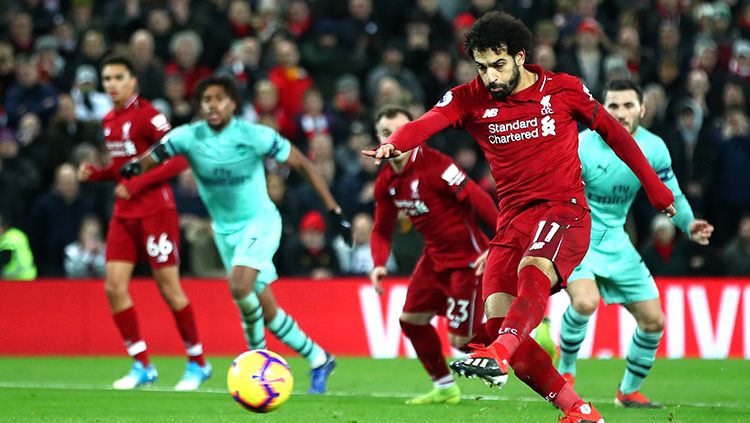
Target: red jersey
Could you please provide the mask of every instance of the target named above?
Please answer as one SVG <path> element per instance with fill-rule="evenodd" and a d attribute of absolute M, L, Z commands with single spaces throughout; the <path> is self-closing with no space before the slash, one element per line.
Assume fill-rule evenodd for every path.
<path fill-rule="evenodd" d="M 425 240 L 425 254 L 429 254 L 439 270 L 450 268 L 465 268 L 488 248 L 488 239 L 479 226 L 476 217 L 476 213 L 493 229 L 497 214 L 493 199 L 477 185 L 448 156 L 425 146 L 414 149 L 402 172 L 398 173 L 389 165 L 383 167 L 375 182 L 375 219 L 371 242 L 371 247 L 375 266 L 384 266 L 390 252 L 390 241 L 399 211 L 405 212 Z"/>
<path fill-rule="evenodd" d="M 567 74 L 547 72 L 535 65 L 525 65 L 526 69 L 536 74 L 538 78 L 534 84 L 499 101 L 492 97 L 479 76 L 471 82 L 453 88 L 427 113 L 417 121 L 418 125 L 404 125 L 395 132 L 389 141 L 400 151 L 412 149 L 432 134 L 450 125 L 465 128 L 480 145 L 489 163 L 495 182 L 500 211 L 497 229 L 501 230 L 518 212 L 536 201 L 558 201 L 571 202 L 586 206 L 580 160 L 578 156 L 578 121 L 600 133 L 613 150 L 623 159 L 642 181 L 653 204 L 662 210 L 674 202 L 671 192 L 658 178 L 630 135 L 593 97 L 579 79 Z"/>
<path fill-rule="evenodd" d="M 181 157 L 176 157 L 163 165 L 146 173 L 127 180 L 120 178 L 119 170 L 126 162 L 145 153 L 172 128 L 165 116 L 158 111 L 146 100 L 135 95 L 121 108 L 112 110 L 104 118 L 102 124 L 105 140 L 111 159 L 110 164 L 101 169 L 95 169 L 89 180 L 114 180 L 125 185 L 132 198 L 128 200 L 116 198 L 113 216 L 128 218 L 144 217 L 168 209 L 176 209 L 173 192 L 167 180 L 188 167 L 187 161 Z"/>

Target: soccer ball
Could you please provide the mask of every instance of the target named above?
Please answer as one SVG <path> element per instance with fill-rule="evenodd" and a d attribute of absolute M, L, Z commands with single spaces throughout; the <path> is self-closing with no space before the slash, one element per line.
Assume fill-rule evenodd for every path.
<path fill-rule="evenodd" d="M 245 352 L 237 357 L 230 366 L 227 377 L 227 384 L 229 392 L 237 403 L 246 409 L 258 413 L 264 413 L 272 411 L 286 402 L 290 395 L 293 385 L 293 377 L 288 363 L 279 355 L 271 351 L 263 349 L 258 349 Z"/>

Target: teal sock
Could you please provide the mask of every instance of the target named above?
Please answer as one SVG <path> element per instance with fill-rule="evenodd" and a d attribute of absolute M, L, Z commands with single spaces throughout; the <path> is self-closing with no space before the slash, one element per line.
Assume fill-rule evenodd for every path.
<path fill-rule="evenodd" d="M 281 308 L 278 308 L 277 314 L 268 324 L 268 328 L 278 339 L 301 355 L 303 357 L 308 360 L 312 368 L 316 368 L 325 363 L 326 359 L 326 352 L 301 330 L 295 320 L 284 312 Z"/>
<path fill-rule="evenodd" d="M 648 374 L 655 360 L 656 352 L 663 334 L 663 332 L 650 333 L 644 332 L 639 328 L 636 328 L 628 352 L 626 359 L 627 367 L 622 381 L 620 385 L 620 391 L 624 394 L 629 394 L 639 390 L 644 380 Z"/>
<path fill-rule="evenodd" d="M 263 317 L 263 311 L 256 293 L 252 292 L 243 299 L 235 302 L 240 311 L 242 324 L 247 344 L 250 349 L 262 349 L 266 348 Z"/>
<path fill-rule="evenodd" d="M 588 322 L 590 317 L 577 313 L 570 304 L 563 315 L 561 327 L 561 335 L 560 348 L 561 354 L 558 369 L 559 373 L 569 373 L 576 376 L 576 361 L 581 345 L 585 338 L 587 331 Z"/>

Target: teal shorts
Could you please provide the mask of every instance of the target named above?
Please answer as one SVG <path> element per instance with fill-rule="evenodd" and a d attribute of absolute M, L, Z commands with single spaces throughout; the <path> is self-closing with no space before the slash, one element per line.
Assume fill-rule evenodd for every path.
<path fill-rule="evenodd" d="M 255 288 L 255 293 L 260 293 L 269 284 L 279 278 L 272 259 L 279 247 L 281 234 L 281 220 L 272 221 L 264 220 L 262 225 L 250 222 L 244 229 L 235 232 L 226 234 L 214 233 L 215 242 L 223 263 L 229 273 L 234 266 L 243 266 L 259 270 Z"/>
<path fill-rule="evenodd" d="M 568 280 L 568 286 L 579 279 L 588 279 L 596 281 L 602 298 L 606 304 L 627 304 L 659 298 L 659 294 L 653 277 L 627 235 L 622 228 L 603 231 L 592 229 L 591 243 L 587 252 L 581 263 L 574 269 Z"/>

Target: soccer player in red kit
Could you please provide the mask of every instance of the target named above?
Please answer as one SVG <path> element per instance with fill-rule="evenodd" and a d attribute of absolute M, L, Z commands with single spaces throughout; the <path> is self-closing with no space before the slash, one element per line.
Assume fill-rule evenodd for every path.
<path fill-rule="evenodd" d="M 487 237 L 478 225 L 477 216 L 493 230 L 497 219 L 497 210 L 493 199 L 472 180 L 446 155 L 423 145 L 392 159 L 380 172 L 375 183 L 375 220 L 370 242 L 374 265 L 370 278 L 377 292 L 382 293 L 381 281 L 387 273 L 385 265 L 390 253 L 391 237 L 399 212 L 406 213 L 425 240 L 425 249 L 411 277 L 400 322 L 404 334 L 411 340 L 418 357 L 434 383 L 434 389 L 425 395 L 410 399 L 406 404 L 459 403 L 461 392 L 447 366 L 437 332 L 429 322 L 438 313 L 448 318 L 448 340 L 454 348 L 464 349 L 469 342 L 491 342 L 484 331 L 480 279 L 473 267 L 474 261 L 486 251 L 489 245 Z M 412 120 L 411 113 L 401 107 L 387 106 L 377 113 L 375 123 L 378 139 L 384 143 L 397 128 Z"/>
<path fill-rule="evenodd" d="M 580 80 L 567 74 L 546 72 L 538 66 L 525 63 L 534 37 L 521 21 L 505 13 L 491 11 L 475 22 L 466 38 L 465 50 L 475 61 L 480 75 L 473 81 L 453 88 L 429 111 L 419 119 L 403 126 L 376 150 L 363 153 L 379 160 L 413 149 L 433 134 L 449 126 L 463 126 L 483 149 L 496 183 L 499 211 L 496 236 L 491 240 L 483 281 L 487 333 L 498 338 L 488 346 L 475 350 L 469 358 L 451 363 L 453 370 L 468 377 L 480 377 L 500 387 L 506 382 L 509 365 L 519 378 L 565 413 L 562 422 L 604 421 L 599 413 L 580 398 L 555 369 L 549 356 L 528 334 L 542 319 L 550 293 L 559 291 L 575 266 L 580 263 L 588 247 L 591 222 L 585 196 L 578 153 L 577 123 L 582 123 L 599 134 L 640 180 L 652 204 L 671 217 L 676 213 L 671 192 L 660 180 L 630 135 L 593 97 Z"/>
<path fill-rule="evenodd" d="M 179 156 L 158 169 L 128 180 L 121 179 L 118 172 L 122 165 L 145 152 L 171 129 L 168 119 L 136 92 L 137 81 L 132 64 L 126 58 L 114 56 L 103 61 L 101 71 L 103 86 L 112 99 L 114 107 L 104 118 L 102 124 L 107 148 L 112 162 L 104 168 L 95 168 L 85 161 L 79 166 L 78 177 L 80 181 L 116 180 L 114 213 L 109 225 L 106 246 L 105 290 L 115 323 L 123 339 L 128 352 L 135 360 L 130 372 L 112 385 L 117 389 L 131 389 L 154 382 L 157 377 L 156 368 L 150 363 L 145 342 L 142 337 L 128 287 L 135 265 L 141 257 L 147 257 L 161 294 L 171 309 L 188 355 L 188 362 L 183 378 L 175 385 L 175 390 L 196 390 L 211 374 L 211 366 L 205 360 L 199 339 L 192 308 L 179 282 L 179 225 L 175 202 L 169 180 L 187 168 L 187 161 Z"/>

